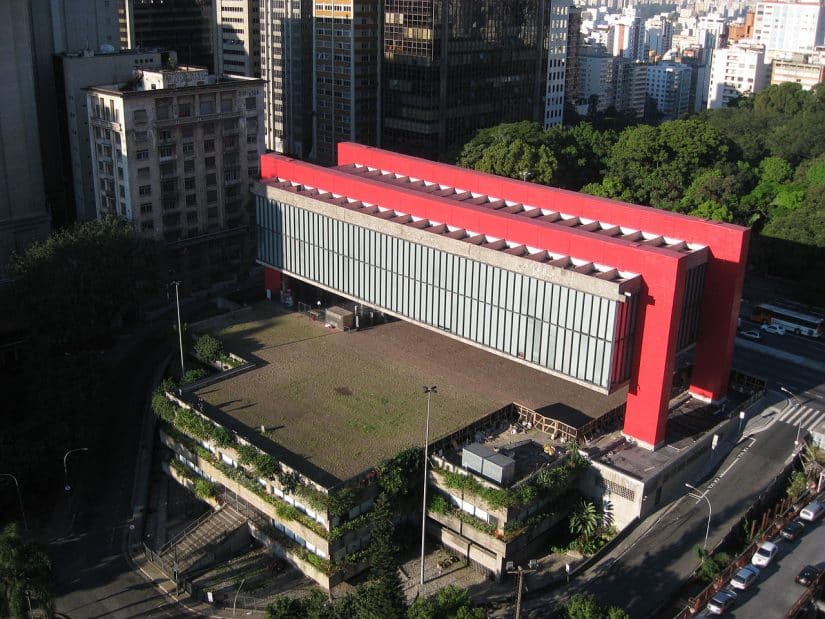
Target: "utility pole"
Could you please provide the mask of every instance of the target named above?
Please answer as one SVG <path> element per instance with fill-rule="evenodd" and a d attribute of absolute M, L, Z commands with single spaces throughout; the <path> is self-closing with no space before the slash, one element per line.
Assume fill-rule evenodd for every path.
<path fill-rule="evenodd" d="M 514 574 L 517 576 L 516 595 L 516 601 L 514 619 L 521 619 L 522 598 L 523 590 L 524 576 L 535 571 L 538 565 L 536 561 L 530 561 L 529 568 L 531 568 L 526 570 L 520 565 L 514 570 L 511 562 L 508 562 L 507 569 L 507 574 Z"/>
<path fill-rule="evenodd" d="M 424 457 L 424 472 L 423 495 L 422 518 L 421 550 L 420 571 L 420 585 L 423 591 L 424 579 L 425 538 L 426 528 L 427 498 L 428 470 L 428 452 L 429 432 L 431 395 L 437 393 L 437 386 L 433 385 L 423 387 L 424 392 L 427 396 L 427 412 L 425 430 Z"/>

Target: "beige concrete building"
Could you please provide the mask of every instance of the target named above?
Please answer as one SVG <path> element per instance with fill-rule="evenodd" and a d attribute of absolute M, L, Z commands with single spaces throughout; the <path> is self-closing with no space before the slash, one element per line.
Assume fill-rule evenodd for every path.
<path fill-rule="evenodd" d="M 771 85 L 780 84 L 788 82 L 800 84 L 804 90 L 809 90 L 819 83 L 825 81 L 825 64 L 820 56 L 795 54 L 785 58 L 774 58 L 771 63 Z"/>
<path fill-rule="evenodd" d="M 261 77 L 261 37 L 259 15 L 259 0 L 215 0 L 215 29 L 216 39 L 214 47 L 215 55 L 215 74 L 237 75 L 251 77 Z"/>
<path fill-rule="evenodd" d="M 140 234 L 166 242 L 174 268 L 195 290 L 240 276 L 251 264 L 253 246 L 249 187 L 259 176 L 259 158 L 263 150 L 263 83 L 258 79 L 209 75 L 205 69 L 184 67 L 174 70 L 141 70 L 129 82 L 89 88 L 87 94 L 95 199 L 98 218 L 109 214 L 132 222 Z"/>

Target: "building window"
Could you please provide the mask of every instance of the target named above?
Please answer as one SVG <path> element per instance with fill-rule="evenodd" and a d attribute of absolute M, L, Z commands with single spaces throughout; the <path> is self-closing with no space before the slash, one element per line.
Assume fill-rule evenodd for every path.
<path fill-rule="evenodd" d="M 136 153 L 136 159 L 140 161 L 143 160 L 148 160 L 149 158 L 149 151 L 144 149 L 145 150 L 138 150 Z"/>
<path fill-rule="evenodd" d="M 150 168 L 148 167 L 140 167 L 142 168 L 138 168 L 137 175 L 138 178 L 142 179 L 149 178 L 150 176 Z"/>
<path fill-rule="evenodd" d="M 182 144 L 182 150 L 184 155 L 190 155 L 190 156 L 194 154 L 194 143 L 192 142 L 187 142 Z"/>
<path fill-rule="evenodd" d="M 146 122 L 148 118 L 147 113 L 145 109 L 137 109 L 133 111 L 133 121 L 136 123 L 141 123 Z"/>
<path fill-rule="evenodd" d="M 154 230 L 154 222 L 150 220 L 151 221 L 147 221 L 141 222 L 141 230 L 144 232 L 150 232 Z"/>
<path fill-rule="evenodd" d="M 248 110 L 255 110 L 256 108 L 257 102 L 257 98 L 253 96 L 251 97 L 246 97 L 245 100 L 245 109 Z"/>
<path fill-rule="evenodd" d="M 185 178 L 184 183 L 185 190 L 194 190 L 195 188 L 195 178 L 193 177 L 188 177 L 190 178 Z"/>
<path fill-rule="evenodd" d="M 140 213 L 143 214 L 151 214 L 153 209 L 153 203 L 150 202 L 140 203 Z"/>
<path fill-rule="evenodd" d="M 215 148 L 215 140 L 213 139 L 206 139 L 203 143 L 204 152 L 214 152 Z"/>
<path fill-rule="evenodd" d="M 216 185 L 217 183 L 217 177 L 215 173 L 210 173 L 206 175 L 206 186 L 208 187 L 212 187 Z"/>
<path fill-rule="evenodd" d="M 215 157 L 207 157 L 204 159 L 205 165 L 206 169 L 214 169 L 215 167 Z"/>
<path fill-rule="evenodd" d="M 139 187 L 139 195 L 142 196 L 150 196 L 151 194 L 151 185 L 142 185 L 140 186 Z"/>

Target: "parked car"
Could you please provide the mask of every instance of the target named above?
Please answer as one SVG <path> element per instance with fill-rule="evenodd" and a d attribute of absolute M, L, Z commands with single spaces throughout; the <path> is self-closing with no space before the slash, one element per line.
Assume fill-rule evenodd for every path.
<path fill-rule="evenodd" d="M 746 331 L 742 331 L 739 335 L 744 338 L 755 341 L 758 341 L 762 339 L 761 334 L 756 330 L 748 330 Z"/>
<path fill-rule="evenodd" d="M 800 511 L 799 518 L 806 521 L 813 522 L 819 519 L 825 512 L 825 503 L 821 502 L 817 500 L 810 503 Z"/>
<path fill-rule="evenodd" d="M 725 613 L 734 603 L 737 597 L 737 593 L 728 588 L 723 588 L 715 594 L 707 604 L 707 611 L 711 614 L 720 615 Z"/>
<path fill-rule="evenodd" d="M 780 530 L 780 534 L 784 539 L 792 541 L 796 540 L 801 535 L 804 530 L 804 524 L 800 520 L 796 519 L 789 522 Z"/>
<path fill-rule="evenodd" d="M 767 567 L 771 562 L 778 552 L 778 546 L 771 542 L 763 542 L 757 549 L 751 560 L 752 564 L 759 567 Z"/>
<path fill-rule="evenodd" d="M 730 585 L 734 588 L 740 590 L 747 590 L 757 579 L 761 571 L 755 565 L 749 565 L 740 569 L 734 576 L 730 582 Z"/>
<path fill-rule="evenodd" d="M 795 582 L 804 586 L 809 586 L 814 582 L 821 572 L 821 570 L 814 566 L 809 565 L 804 567 L 795 578 Z"/>
<path fill-rule="evenodd" d="M 786 332 L 784 328 L 778 325 L 770 324 L 762 324 L 760 328 L 764 331 L 773 334 L 783 336 Z"/>

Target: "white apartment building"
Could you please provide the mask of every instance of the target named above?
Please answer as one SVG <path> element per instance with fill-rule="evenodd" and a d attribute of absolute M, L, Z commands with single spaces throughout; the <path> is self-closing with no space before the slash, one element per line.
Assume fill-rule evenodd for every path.
<path fill-rule="evenodd" d="M 252 241 L 250 185 L 259 178 L 259 159 L 263 151 L 263 81 L 258 79 L 209 75 L 205 69 L 182 67 L 172 70 L 142 70 L 126 83 L 90 87 L 87 92 L 95 197 L 98 216 L 113 215 L 133 223 L 139 234 L 162 241 L 183 261 L 177 265 L 182 277 L 191 277 L 190 285 L 197 289 L 208 286 L 217 279 L 231 277 L 224 272 L 246 268 Z"/>
<path fill-rule="evenodd" d="M 551 8 L 551 14 L 548 32 L 548 53 L 544 124 L 545 128 L 562 124 L 564 108 L 566 75 L 567 39 L 570 7 L 561 3 L 552 3 Z"/>
<path fill-rule="evenodd" d="M 308 156 L 311 147 L 312 75 L 312 0 L 260 0 L 261 77 L 265 80 L 265 141 L 267 149 L 304 158 Z"/>
<path fill-rule="evenodd" d="M 216 74 L 235 75 L 251 77 L 260 77 L 261 61 L 259 7 L 259 0 L 215 0 L 214 11 L 216 41 L 214 45 Z"/>
<path fill-rule="evenodd" d="M 87 101 L 85 89 L 105 81 L 112 83 L 125 82 L 132 79 L 135 69 L 158 68 L 175 54 L 156 50 L 126 50 L 119 52 L 98 52 L 87 50 L 63 54 L 57 59 L 63 79 L 63 92 L 59 94 L 65 98 L 69 156 L 71 164 L 73 196 L 76 216 L 79 221 L 87 221 L 97 218 L 92 159 Z"/>
<path fill-rule="evenodd" d="M 647 96 L 656 101 L 657 109 L 665 119 L 676 119 L 690 111 L 691 78 L 693 71 L 690 66 L 676 63 L 664 63 L 647 66 Z"/>
<path fill-rule="evenodd" d="M 765 63 L 765 46 L 741 42 L 726 48 L 715 50 L 712 62 L 710 74 L 707 105 L 710 110 L 727 106 L 732 100 L 746 94 L 756 94 L 765 88 L 769 82 L 770 64 Z"/>
<path fill-rule="evenodd" d="M 579 63 L 579 74 L 578 79 L 580 98 L 577 104 L 577 112 L 585 116 L 589 111 L 596 112 L 603 112 L 615 102 L 615 85 L 613 80 L 615 64 L 615 58 L 599 47 L 586 47 L 580 50 Z"/>
<path fill-rule="evenodd" d="M 757 3 L 754 21 L 754 41 L 765 46 L 769 60 L 776 56 L 775 52 L 813 52 L 817 45 L 822 45 L 825 34 L 825 20 L 822 1 L 804 2 L 788 2 L 766 1 Z"/>

